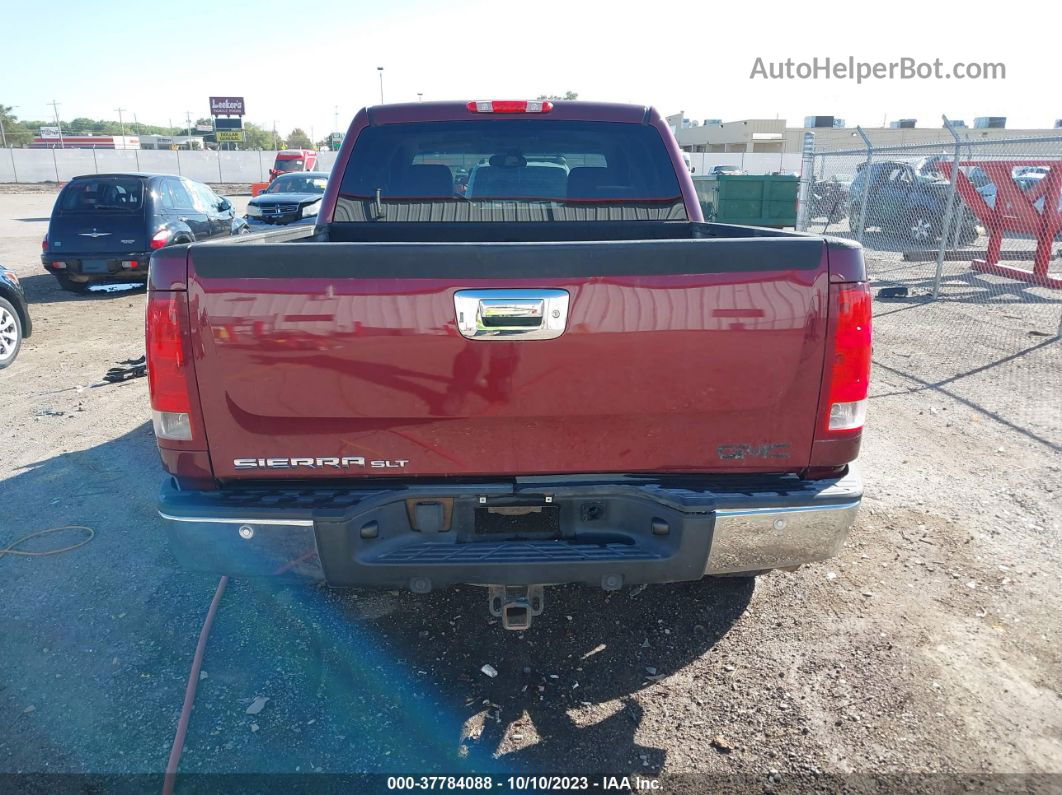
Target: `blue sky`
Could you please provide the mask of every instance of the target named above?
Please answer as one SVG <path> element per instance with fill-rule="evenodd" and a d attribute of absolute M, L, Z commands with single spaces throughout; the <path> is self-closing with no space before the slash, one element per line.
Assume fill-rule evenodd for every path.
<path fill-rule="evenodd" d="M 92 3 L 51 0 L 8 10 L 4 15 L 5 78 L 0 97 L 21 118 L 48 118 L 55 98 L 65 119 L 81 116 L 116 118 L 119 105 L 149 124 L 183 123 L 185 111 L 204 117 L 209 95 L 244 95 L 250 120 L 285 131 L 298 124 L 320 137 L 335 126 L 336 107 L 343 129 L 358 106 L 379 102 L 378 66 L 384 66 L 385 100 L 454 99 L 531 96 L 575 90 L 581 98 L 655 104 L 664 114 L 684 110 L 691 118 L 785 118 L 797 126 L 807 114 L 833 114 L 871 127 L 899 117 L 918 117 L 921 126 L 939 126 L 940 112 L 969 121 L 976 115 L 1007 115 L 1011 126 L 1051 126 L 1062 110 L 1052 88 L 1058 64 L 1047 39 L 1032 34 L 1027 20 L 1044 19 L 1048 7 L 1013 1 L 990 13 L 899 0 L 888 4 L 888 15 L 872 16 L 883 4 L 805 4 L 767 0 L 744 5 L 697 2 L 510 2 L 389 0 L 309 3 L 247 2 Z M 771 60 L 849 57 L 888 61 L 907 56 L 925 60 L 1005 62 L 1006 81 L 887 81 L 861 85 L 835 81 L 752 81 L 749 76 L 756 56 Z"/>

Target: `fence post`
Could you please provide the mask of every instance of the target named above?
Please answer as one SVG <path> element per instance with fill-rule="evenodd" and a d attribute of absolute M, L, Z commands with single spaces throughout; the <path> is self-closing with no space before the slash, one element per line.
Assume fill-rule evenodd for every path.
<path fill-rule="evenodd" d="M 55 172 L 56 180 L 57 185 L 60 181 L 55 151 L 55 147 L 52 145 L 51 149 L 53 160 L 53 167 Z"/>
<path fill-rule="evenodd" d="M 948 118 L 942 114 L 942 118 L 945 126 L 954 139 L 955 145 L 955 152 L 950 175 L 948 194 L 944 217 L 941 224 L 941 237 L 936 264 L 932 296 L 933 300 L 939 297 L 943 268 L 943 264 L 950 235 L 952 218 L 955 211 L 955 202 L 957 190 L 957 182 L 961 152 L 961 139 Z"/>
<path fill-rule="evenodd" d="M 12 166 L 12 170 L 15 184 L 18 184 L 18 178 L 15 158 L 13 152 L 13 148 L 8 149 L 10 156 Z"/>
<path fill-rule="evenodd" d="M 177 167 L 178 175 L 181 176 L 182 174 L 181 168 L 180 151 L 180 147 L 176 148 L 177 163 Z"/>
<path fill-rule="evenodd" d="M 217 160 L 219 179 L 219 184 L 225 183 L 222 177 L 221 156 L 220 158 L 221 151 L 220 144 L 219 147 L 216 151 L 217 153 Z"/>
<path fill-rule="evenodd" d="M 261 182 L 263 178 L 263 176 L 262 151 L 260 148 L 258 151 L 259 170 L 258 181 Z"/>
<path fill-rule="evenodd" d="M 796 227 L 798 231 L 806 231 L 808 226 L 812 185 L 815 177 L 814 172 L 814 159 L 815 137 L 813 132 L 809 131 L 804 133 L 799 189 Z"/>
<path fill-rule="evenodd" d="M 867 154 L 864 167 L 864 179 L 863 192 L 860 204 L 860 209 L 858 222 L 855 237 L 858 242 L 862 243 L 865 228 L 866 214 L 866 209 L 869 196 L 871 180 L 870 168 L 872 163 L 873 153 L 873 147 L 871 141 L 865 133 L 861 126 L 857 126 L 856 131 L 866 146 Z"/>
<path fill-rule="evenodd" d="M 99 174 L 98 164 L 96 152 L 96 147 L 93 145 L 91 148 L 94 164 L 94 173 Z"/>

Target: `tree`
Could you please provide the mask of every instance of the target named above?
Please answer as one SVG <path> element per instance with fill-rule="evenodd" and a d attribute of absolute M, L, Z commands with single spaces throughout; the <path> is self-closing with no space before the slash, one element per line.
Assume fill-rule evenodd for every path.
<path fill-rule="evenodd" d="M 18 121 L 16 116 L 12 113 L 13 107 L 0 104 L 0 123 L 3 127 L 4 137 L 9 147 L 24 147 L 29 144 L 34 136 L 32 130 L 23 123 Z"/>
<path fill-rule="evenodd" d="M 245 140 L 242 146 L 246 149 L 261 150 L 272 150 L 274 147 L 274 139 L 273 132 L 264 128 L 260 125 L 249 122 L 244 122 L 244 126 Z"/>
<path fill-rule="evenodd" d="M 300 128 L 294 128 L 286 139 L 286 145 L 290 148 L 312 148 L 312 142 L 306 132 Z"/>
<path fill-rule="evenodd" d="M 579 93 L 568 90 L 563 96 L 559 95 L 540 95 L 535 99 L 540 100 L 577 100 Z"/>

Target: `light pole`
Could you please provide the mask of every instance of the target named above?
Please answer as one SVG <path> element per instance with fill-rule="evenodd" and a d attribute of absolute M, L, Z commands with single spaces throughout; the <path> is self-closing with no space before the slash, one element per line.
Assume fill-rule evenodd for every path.
<path fill-rule="evenodd" d="M 276 120 L 273 120 L 272 130 L 273 134 L 274 151 L 278 151 L 277 134 L 276 124 Z"/>
<path fill-rule="evenodd" d="M 418 100 L 419 101 L 423 101 L 423 92 L 417 92 Z"/>
<path fill-rule="evenodd" d="M 191 128 L 190 111 L 186 110 L 186 134 L 187 138 L 186 142 L 189 150 L 193 149 L 192 148 L 191 141 Z"/>
<path fill-rule="evenodd" d="M 58 130 L 60 144 L 60 148 L 65 148 L 60 120 L 57 109 L 60 103 L 54 100 L 49 104 L 52 106 Z"/>
<path fill-rule="evenodd" d="M 384 67 L 378 66 L 377 68 L 379 76 L 380 90 L 380 101 L 382 105 L 384 102 L 383 75 Z"/>
<path fill-rule="evenodd" d="M 127 109 L 123 107 L 119 107 L 115 109 L 119 117 L 119 119 L 121 134 L 124 138 L 126 134 L 122 113 Z"/>

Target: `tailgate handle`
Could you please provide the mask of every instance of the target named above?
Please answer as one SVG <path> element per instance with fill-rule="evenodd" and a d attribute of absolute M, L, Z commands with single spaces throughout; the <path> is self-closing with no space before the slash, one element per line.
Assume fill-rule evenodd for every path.
<path fill-rule="evenodd" d="M 486 341 L 497 340 L 538 340 L 558 337 L 565 331 L 570 297 L 568 291 L 557 289 L 490 289 L 486 290 L 460 290 L 455 293 L 454 299 L 458 328 L 466 338 Z"/>

